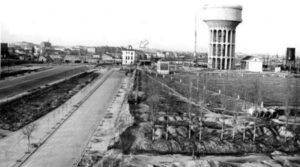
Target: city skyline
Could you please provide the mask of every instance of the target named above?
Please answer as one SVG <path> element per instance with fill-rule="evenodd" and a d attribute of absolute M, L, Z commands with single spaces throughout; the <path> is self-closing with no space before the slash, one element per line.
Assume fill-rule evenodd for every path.
<path fill-rule="evenodd" d="M 195 14 L 197 17 L 197 32 L 198 30 L 197 47 L 197 51 L 207 51 L 209 40 L 209 32 L 206 25 L 202 20 L 203 5 L 220 3 L 225 4 L 239 4 L 243 6 L 243 21 L 237 29 L 236 46 L 236 52 L 251 53 L 274 54 L 284 55 L 287 47 L 296 47 L 296 52 L 299 56 L 300 40 L 299 38 L 300 34 L 299 30 L 300 26 L 296 21 L 299 14 L 297 10 L 297 1 L 293 0 L 281 1 L 260 1 L 256 0 L 248 1 L 229 0 L 225 1 L 216 0 L 212 1 L 199 1 L 195 0 L 183 1 L 139 1 L 135 0 L 123 1 L 116 0 L 110 1 L 97 1 L 93 0 L 83 1 L 47 1 L 42 2 L 35 0 L 24 1 L 16 0 L 2 2 L 2 6 L 6 6 L 0 11 L 1 23 L 1 42 L 10 42 L 27 41 L 37 43 L 48 40 L 56 45 L 64 45 L 68 46 L 75 45 L 97 46 L 102 45 L 125 46 L 129 44 L 138 46 L 139 42 L 146 39 L 150 42 L 149 47 L 154 48 L 170 50 L 194 51 L 194 34 Z"/>

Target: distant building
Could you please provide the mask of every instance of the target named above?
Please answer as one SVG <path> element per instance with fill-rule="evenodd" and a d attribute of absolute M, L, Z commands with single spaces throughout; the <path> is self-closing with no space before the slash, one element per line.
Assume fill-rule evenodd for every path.
<path fill-rule="evenodd" d="M 125 65 L 131 65 L 136 64 L 136 63 L 138 59 L 137 52 L 131 48 L 133 47 L 131 46 L 129 46 L 128 49 L 123 49 L 122 52 L 122 64 Z"/>
<path fill-rule="evenodd" d="M 6 43 L 1 43 L 1 57 L 6 58 L 9 54 L 8 44 Z"/>
<path fill-rule="evenodd" d="M 96 59 L 100 59 L 100 55 L 92 55 L 92 57 Z"/>
<path fill-rule="evenodd" d="M 88 48 L 87 49 L 87 53 L 95 54 L 96 52 L 96 48 L 94 47 L 90 47 Z"/>
<path fill-rule="evenodd" d="M 112 55 L 108 54 L 104 53 L 106 54 L 102 54 L 101 58 L 104 63 L 113 63 L 115 59 Z"/>
<path fill-rule="evenodd" d="M 43 55 L 45 54 L 47 49 L 51 49 L 52 46 L 50 42 L 41 42 L 40 47 L 40 54 Z"/>
<path fill-rule="evenodd" d="M 49 41 L 47 42 L 41 42 L 41 45 L 40 43 L 41 48 L 48 47 L 50 48 L 52 46 L 50 42 Z"/>
<path fill-rule="evenodd" d="M 170 72 L 169 67 L 169 63 L 170 65 L 169 61 L 163 61 L 159 60 L 157 63 L 157 72 L 160 74 L 169 74 L 169 70 Z"/>
<path fill-rule="evenodd" d="M 75 55 L 66 55 L 64 58 L 64 62 L 67 63 L 81 63 L 81 58 L 80 60 L 79 56 Z"/>
<path fill-rule="evenodd" d="M 248 71 L 255 72 L 262 72 L 263 70 L 263 61 L 260 59 L 256 57 L 252 56 L 247 56 L 242 59 L 241 60 L 241 69 Z"/>
<path fill-rule="evenodd" d="M 52 54 L 48 56 L 51 60 L 53 63 L 62 63 L 63 62 L 63 58 L 62 55 L 60 55 Z"/>
<path fill-rule="evenodd" d="M 39 56 L 38 59 L 38 61 L 43 63 L 46 62 L 47 62 L 47 58 L 44 56 Z"/>

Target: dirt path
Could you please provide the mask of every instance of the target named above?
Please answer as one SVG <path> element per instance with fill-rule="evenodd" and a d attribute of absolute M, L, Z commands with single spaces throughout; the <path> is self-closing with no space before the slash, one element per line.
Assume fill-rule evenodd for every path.
<path fill-rule="evenodd" d="M 36 167 L 44 167 L 51 166 L 60 167 L 71 166 L 76 163 L 78 158 L 80 158 L 81 153 L 84 149 L 92 133 L 98 124 L 105 114 L 106 109 L 108 104 L 113 100 L 114 96 L 120 85 L 124 74 L 117 72 L 115 72 L 107 78 L 104 82 L 77 110 L 40 148 L 21 166 Z"/>

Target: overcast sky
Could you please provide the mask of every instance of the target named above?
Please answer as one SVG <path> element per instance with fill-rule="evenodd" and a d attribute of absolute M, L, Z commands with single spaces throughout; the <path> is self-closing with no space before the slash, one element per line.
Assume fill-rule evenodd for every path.
<path fill-rule="evenodd" d="M 138 46 L 139 42 L 146 39 L 150 42 L 149 47 L 163 49 L 193 51 L 194 39 L 194 19 L 197 14 L 198 45 L 197 46 L 198 50 L 208 49 L 208 28 L 201 18 L 202 9 L 204 4 L 214 4 L 218 3 L 227 4 L 239 4 L 243 6 L 243 22 L 237 27 L 236 50 L 238 52 L 251 53 L 284 54 L 287 47 L 296 47 L 296 52 L 300 54 L 300 9 L 299 11 L 300 3 L 295 0 L 183 0 L 25 0 L 1 0 L 0 18 L 1 22 L 1 40 L 5 42 L 28 41 L 38 43 L 48 40 L 55 45 L 85 45 L 96 46 L 103 45 L 126 46 L 131 43 L 134 46 Z"/>

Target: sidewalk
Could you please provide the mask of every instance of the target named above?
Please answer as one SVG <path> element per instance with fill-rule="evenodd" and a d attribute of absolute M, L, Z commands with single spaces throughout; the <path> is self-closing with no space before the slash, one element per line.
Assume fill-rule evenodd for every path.
<path fill-rule="evenodd" d="M 60 124 L 58 122 L 64 121 L 61 119 L 68 117 L 72 109 L 76 109 L 78 103 L 95 87 L 101 82 L 112 72 L 110 71 L 102 71 L 104 70 L 98 72 L 104 73 L 101 78 L 92 83 L 88 85 L 70 99 L 62 105 L 53 111 L 42 117 L 34 122 L 38 124 L 38 128 L 34 132 L 32 138 L 32 143 L 40 143 L 43 139 L 54 131 L 56 126 Z M 27 139 L 23 136 L 21 129 L 17 131 L 10 134 L 6 137 L 0 140 L 0 167 L 7 167 L 12 166 L 25 155 L 25 153 L 27 150 Z"/>

